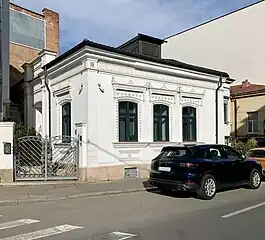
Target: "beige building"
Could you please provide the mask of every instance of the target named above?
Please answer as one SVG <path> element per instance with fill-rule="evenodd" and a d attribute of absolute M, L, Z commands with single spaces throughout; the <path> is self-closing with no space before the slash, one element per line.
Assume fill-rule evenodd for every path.
<path fill-rule="evenodd" d="M 265 85 L 259 85 L 250 83 L 247 79 L 240 85 L 236 85 L 231 87 L 231 104 L 230 108 L 231 130 L 231 136 L 240 139 L 246 139 L 251 137 L 255 137 L 260 143 L 260 145 L 263 145 L 263 140 L 265 143 Z"/>
<path fill-rule="evenodd" d="M 178 33 L 166 38 L 166 42 L 162 46 L 162 57 L 176 59 L 181 61 L 203 66 L 228 72 L 237 80 L 234 84 L 239 84 L 247 78 L 253 83 L 260 84 L 265 84 L 265 67 L 264 69 L 265 61 L 265 29 L 263 25 L 265 21 L 265 1 L 262 1 L 217 18 L 202 24 Z"/>

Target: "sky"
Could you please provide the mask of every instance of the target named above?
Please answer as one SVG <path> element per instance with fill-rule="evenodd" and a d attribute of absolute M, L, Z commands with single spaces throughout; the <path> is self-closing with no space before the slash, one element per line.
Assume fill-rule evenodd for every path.
<path fill-rule="evenodd" d="M 112 46 L 118 46 L 124 42 L 140 33 L 151 35 L 163 39 L 173 34 L 235 10 L 253 3 L 258 2 L 258 0 L 77 0 L 73 1 L 67 0 L 10 0 L 14 3 L 37 12 L 41 12 L 43 8 L 48 8 L 60 13 L 60 44 L 61 54 L 86 38 L 92 41 Z"/>

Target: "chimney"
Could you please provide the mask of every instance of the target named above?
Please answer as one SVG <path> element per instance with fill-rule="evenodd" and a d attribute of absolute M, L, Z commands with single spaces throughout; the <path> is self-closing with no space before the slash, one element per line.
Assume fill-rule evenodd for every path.
<path fill-rule="evenodd" d="M 242 82 L 242 88 L 246 88 L 250 87 L 250 83 L 247 78 L 246 80 Z"/>

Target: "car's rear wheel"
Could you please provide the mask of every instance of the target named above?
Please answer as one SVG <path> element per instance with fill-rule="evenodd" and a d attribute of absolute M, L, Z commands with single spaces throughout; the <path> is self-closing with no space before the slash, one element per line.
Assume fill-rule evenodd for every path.
<path fill-rule="evenodd" d="M 206 174 L 202 179 L 201 181 L 201 185 L 197 192 L 198 196 L 203 199 L 206 200 L 210 200 L 214 198 L 216 194 L 217 188 L 217 186 L 215 178 L 210 174 Z"/>
<path fill-rule="evenodd" d="M 260 172 L 261 171 L 256 170 L 258 169 L 253 169 L 250 175 L 249 183 L 249 187 L 252 189 L 258 189 L 260 187 L 261 183 L 262 176 Z"/>

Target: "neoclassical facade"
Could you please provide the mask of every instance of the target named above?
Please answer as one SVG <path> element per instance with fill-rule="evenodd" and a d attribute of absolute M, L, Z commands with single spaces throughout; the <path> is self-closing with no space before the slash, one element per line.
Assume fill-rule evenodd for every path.
<path fill-rule="evenodd" d="M 72 136 L 80 139 L 79 179 L 88 181 L 121 179 L 133 175 L 142 177 L 147 176 L 150 162 L 161 150 L 162 146 L 184 144 L 215 143 L 225 143 L 225 137 L 230 135 L 229 114 L 225 114 L 230 109 L 225 99 L 229 98 L 229 85 L 232 81 L 227 73 L 222 72 L 172 61 L 163 60 L 126 52 L 85 40 L 78 45 L 64 54 L 56 58 L 53 52 L 45 51 L 41 52 L 36 60 L 30 64 L 24 66 L 27 91 L 25 102 L 27 127 L 33 127 L 44 136 L 52 136 L 63 135 Z"/>

